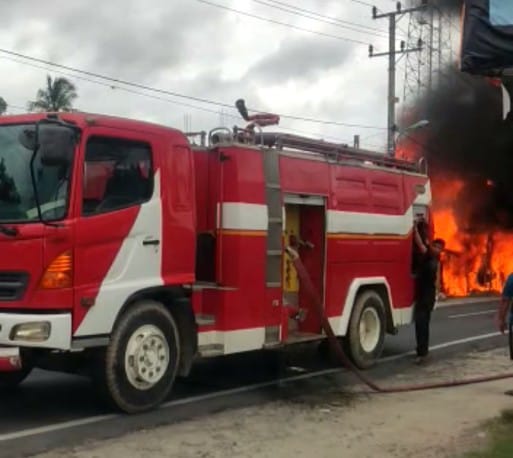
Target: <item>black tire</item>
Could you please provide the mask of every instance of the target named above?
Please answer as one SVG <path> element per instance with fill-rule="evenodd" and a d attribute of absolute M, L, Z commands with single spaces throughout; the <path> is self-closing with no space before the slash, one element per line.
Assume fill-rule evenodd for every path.
<path fill-rule="evenodd" d="M 386 322 L 385 307 L 381 296 L 375 291 L 370 290 L 362 293 L 357 296 L 349 324 L 347 335 L 344 340 L 345 351 L 355 365 L 360 369 L 367 369 L 375 365 L 382 353 L 384 345 Z M 366 317 L 372 317 L 371 320 L 378 328 L 373 332 L 373 336 L 365 349 L 361 339 L 366 338 L 360 334 L 360 326 L 364 313 Z"/>
<path fill-rule="evenodd" d="M 96 384 L 108 401 L 116 408 L 126 413 L 135 413 L 153 409 L 163 402 L 171 392 L 177 373 L 180 361 L 180 342 L 178 329 L 172 314 L 159 302 L 147 300 L 132 305 L 119 319 L 111 336 L 110 344 L 97 360 L 94 376 Z M 134 384 L 148 383 L 140 378 L 134 382 L 134 370 L 127 366 L 127 359 L 134 361 L 139 358 L 127 356 L 128 348 L 130 342 L 135 345 L 134 340 L 136 334 L 142 337 L 142 330 L 149 326 L 158 329 L 167 344 L 168 363 L 157 370 L 161 378 L 153 384 L 141 387 Z M 140 343 L 137 348 L 145 348 L 156 344 L 160 349 L 166 345 L 158 337 L 152 341 L 152 337 L 145 337 L 141 342 L 147 342 L 147 347 Z M 146 370 L 155 370 L 155 365 Z M 157 365 L 160 357 L 154 354 L 157 358 Z"/>
<path fill-rule="evenodd" d="M 0 372 L 0 388 L 5 389 L 12 389 L 18 387 L 30 374 L 32 370 L 32 367 L 28 367 L 23 369 L 19 371 L 9 372 Z"/>

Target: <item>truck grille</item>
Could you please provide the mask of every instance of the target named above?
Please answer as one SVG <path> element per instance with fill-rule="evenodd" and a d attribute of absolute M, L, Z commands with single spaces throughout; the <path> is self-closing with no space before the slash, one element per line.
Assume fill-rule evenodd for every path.
<path fill-rule="evenodd" d="M 16 272 L 0 272 L 0 301 L 13 301 L 21 299 L 25 292 L 28 282 L 28 274 L 24 273 Z"/>

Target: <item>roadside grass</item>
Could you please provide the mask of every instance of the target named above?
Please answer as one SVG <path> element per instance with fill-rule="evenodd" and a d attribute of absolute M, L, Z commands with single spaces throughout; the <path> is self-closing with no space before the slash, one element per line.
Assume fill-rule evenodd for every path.
<path fill-rule="evenodd" d="M 513 409 L 502 410 L 500 417 L 490 422 L 487 426 L 487 443 L 485 447 L 479 451 L 470 452 L 463 456 L 466 458 L 513 458 Z"/>

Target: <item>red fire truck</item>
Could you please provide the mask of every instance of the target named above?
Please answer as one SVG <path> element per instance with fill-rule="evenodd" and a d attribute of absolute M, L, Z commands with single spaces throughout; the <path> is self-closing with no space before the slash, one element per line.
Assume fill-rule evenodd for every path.
<path fill-rule="evenodd" d="M 130 413 L 156 407 L 170 393 L 176 376 L 186 376 L 196 358 L 232 354 L 324 339 L 319 318 L 284 248 L 296 247 L 313 283 L 323 297 L 325 313 L 356 365 L 366 369 L 381 355 L 385 335 L 412 321 L 413 284 L 412 269 L 412 231 L 414 216 L 422 212 L 429 220 L 430 184 L 422 166 L 351 147 L 277 133 L 215 129 L 197 146 L 193 137 L 170 128 L 133 120 L 83 113 L 0 116 L 0 386 L 17 386 L 34 367 L 89 373 L 117 408 Z"/>

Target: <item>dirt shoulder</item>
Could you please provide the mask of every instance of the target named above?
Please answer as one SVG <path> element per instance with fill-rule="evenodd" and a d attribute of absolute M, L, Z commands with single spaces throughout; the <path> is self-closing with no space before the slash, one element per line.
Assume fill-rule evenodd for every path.
<path fill-rule="evenodd" d="M 312 385 L 285 389 L 283 400 L 248 408 L 236 409 L 181 423 L 138 432 L 119 438 L 102 442 L 92 442 L 78 448 L 54 451 L 36 456 L 40 458 L 61 457 L 88 458 L 104 457 L 115 458 L 134 458 L 151 456 L 189 458 L 294 458 L 367 457 L 394 458 L 414 456 L 418 458 L 439 457 L 458 457 L 466 451 L 480 444 L 485 436 L 482 426 L 483 422 L 499 415 L 502 409 L 513 408 L 513 398 L 504 395 L 504 390 L 513 389 L 513 379 L 457 388 L 389 395 L 361 394 L 362 386 L 344 390 L 334 377 Z M 513 366 L 505 349 L 488 352 L 467 354 L 464 358 L 434 362 L 423 368 L 411 367 L 382 382 L 383 385 L 415 383 L 513 371 Z"/>

